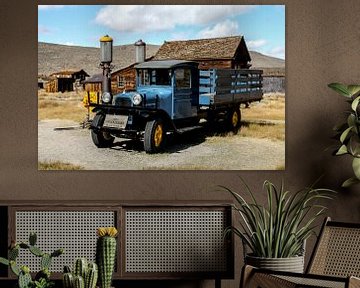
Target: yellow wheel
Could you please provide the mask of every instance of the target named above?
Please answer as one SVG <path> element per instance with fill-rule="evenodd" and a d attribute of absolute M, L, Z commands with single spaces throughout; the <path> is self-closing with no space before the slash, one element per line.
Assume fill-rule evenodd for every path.
<path fill-rule="evenodd" d="M 233 128 L 236 128 L 238 126 L 239 120 L 238 113 L 235 111 L 233 111 L 232 118 L 232 124 Z"/>
<path fill-rule="evenodd" d="M 148 153 L 156 153 L 160 151 L 163 147 L 166 133 L 164 127 L 163 123 L 161 119 L 156 119 L 147 122 L 145 127 L 144 138 L 144 150 Z"/>
<path fill-rule="evenodd" d="M 158 123 L 156 127 L 155 126 L 154 137 L 154 144 L 156 148 L 160 147 L 163 139 L 163 131 L 162 124 Z"/>
<path fill-rule="evenodd" d="M 228 110 L 227 117 L 227 121 L 226 119 L 227 124 L 226 124 L 229 130 L 235 132 L 233 133 L 237 133 L 241 123 L 241 118 L 240 109 L 237 105 L 237 107 L 235 107 L 229 111 Z"/>

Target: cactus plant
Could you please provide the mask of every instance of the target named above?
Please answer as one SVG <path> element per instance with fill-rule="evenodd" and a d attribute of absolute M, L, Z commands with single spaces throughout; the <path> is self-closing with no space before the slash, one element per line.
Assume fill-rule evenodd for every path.
<path fill-rule="evenodd" d="M 98 267 L 96 263 L 89 263 L 87 273 L 86 271 L 85 284 L 85 288 L 95 288 L 96 286 L 97 281 L 98 277 Z"/>
<path fill-rule="evenodd" d="M 62 277 L 63 285 L 64 288 L 73 288 L 74 278 L 73 274 L 71 272 L 67 272 L 65 273 L 64 273 Z"/>
<path fill-rule="evenodd" d="M 39 248 L 36 246 L 37 237 L 35 233 L 30 233 L 29 240 L 29 244 L 23 242 L 17 243 L 13 241 L 12 242 L 8 252 L 8 259 L 0 257 L 0 263 L 5 265 L 10 266 L 11 271 L 18 277 L 18 288 L 27 288 L 31 287 L 40 288 L 46 288 L 51 287 L 53 283 L 50 280 L 50 273 L 49 269 L 51 264 L 52 258 L 60 256 L 64 252 L 63 249 L 58 249 L 51 253 L 52 254 L 45 253 Z M 35 277 L 35 281 L 33 281 L 30 274 L 30 270 L 28 266 L 19 267 L 16 262 L 20 249 L 28 250 L 29 252 L 38 257 L 41 257 L 41 271 L 38 272 Z"/>
<path fill-rule="evenodd" d="M 69 266 L 64 266 L 63 281 L 63 288 L 76 288 L 80 287 L 81 288 L 84 284 L 83 288 L 95 288 L 97 283 L 98 275 L 98 268 L 96 264 L 91 262 L 90 261 L 89 265 L 87 259 L 83 258 L 77 258 L 74 264 L 74 273 L 72 273 Z"/>
<path fill-rule="evenodd" d="M 45 252 L 41 258 L 41 261 L 40 266 L 41 264 L 41 269 L 45 269 L 45 268 L 49 269 L 51 264 L 52 258 L 52 256 L 50 254 L 46 253 Z"/>
<path fill-rule="evenodd" d="M 32 282 L 32 279 L 30 274 L 30 270 L 27 266 L 23 266 L 21 269 L 21 270 L 18 277 L 18 284 L 19 288 L 29 288 Z"/>
<path fill-rule="evenodd" d="M 111 286 L 112 276 L 114 269 L 116 254 L 116 241 L 117 231 L 115 227 L 102 227 L 97 229 L 97 234 L 99 238 L 97 239 L 96 256 L 97 263 L 99 271 L 99 282 L 101 288 L 110 288 Z"/>
<path fill-rule="evenodd" d="M 86 272 L 88 267 L 88 263 L 87 259 L 83 258 L 78 258 L 75 262 L 74 268 L 74 272 L 75 276 L 81 276 L 84 280 L 85 278 Z"/>
<path fill-rule="evenodd" d="M 85 285 L 84 280 L 82 276 L 77 275 L 77 276 L 74 277 L 73 285 L 75 285 L 72 287 L 77 288 L 85 288 Z"/>

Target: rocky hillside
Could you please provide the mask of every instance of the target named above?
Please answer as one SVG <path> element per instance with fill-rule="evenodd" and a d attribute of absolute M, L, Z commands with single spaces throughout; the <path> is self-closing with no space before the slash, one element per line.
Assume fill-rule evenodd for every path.
<path fill-rule="evenodd" d="M 90 76 L 102 72 L 99 68 L 100 60 L 100 52 L 99 48 L 72 46 L 53 44 L 38 42 L 38 75 L 48 75 L 58 71 L 70 69 L 84 69 Z M 114 70 L 116 70 L 130 65 L 135 62 L 135 45 L 122 45 L 120 46 L 114 46 L 113 51 L 113 63 L 115 66 Z M 147 45 L 147 49 L 146 53 L 147 57 L 153 56 L 157 51 L 159 47 L 158 45 Z"/>
<path fill-rule="evenodd" d="M 98 48 L 62 45 L 38 42 L 38 75 L 48 75 L 55 72 L 70 69 L 84 69 L 90 76 L 102 72 L 99 68 L 99 63 L 100 52 Z M 283 74 L 285 67 L 285 60 L 267 56 L 257 52 L 251 51 L 252 64 L 252 68 L 260 68 L 271 74 Z M 128 45 L 114 46 L 113 64 L 115 65 L 114 71 L 115 70 L 125 67 L 135 62 L 135 46 L 131 44 Z M 148 44 L 146 53 L 147 57 L 153 56 L 161 46 Z"/>

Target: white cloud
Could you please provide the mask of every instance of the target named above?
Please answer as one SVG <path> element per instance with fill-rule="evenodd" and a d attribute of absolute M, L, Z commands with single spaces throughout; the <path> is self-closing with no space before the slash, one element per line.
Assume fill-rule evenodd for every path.
<path fill-rule="evenodd" d="M 248 49 L 252 50 L 253 49 L 257 49 L 264 46 L 268 43 L 267 40 L 263 39 L 259 39 L 257 40 L 253 40 L 247 41 L 247 45 Z"/>
<path fill-rule="evenodd" d="M 38 28 L 38 33 L 41 34 L 49 34 L 51 33 L 51 29 L 45 26 L 41 25 L 39 25 Z"/>
<path fill-rule="evenodd" d="M 224 20 L 226 21 L 218 23 L 212 27 L 208 27 L 202 30 L 198 33 L 198 37 L 201 38 L 212 38 L 216 37 L 229 36 L 236 35 L 239 33 L 238 30 L 238 25 L 236 22 L 228 20 Z"/>
<path fill-rule="evenodd" d="M 145 32 L 171 30 L 177 25 L 203 25 L 220 21 L 232 16 L 245 13 L 255 7 L 254 5 L 127 5 L 119 6 L 111 5 L 103 8 L 98 12 L 95 21 L 98 23 L 118 31 L 133 32 Z"/>
<path fill-rule="evenodd" d="M 170 41 L 183 40 L 187 40 L 192 38 L 192 35 L 188 34 L 190 33 L 185 32 L 173 32 L 175 33 L 171 33 L 170 38 L 166 40 Z"/>
<path fill-rule="evenodd" d="M 267 54 L 273 57 L 284 59 L 285 59 L 285 47 L 283 46 L 278 46 L 270 50 Z"/>
<path fill-rule="evenodd" d="M 59 9 L 64 7 L 64 5 L 38 5 L 38 10 L 48 10 L 55 9 Z"/>

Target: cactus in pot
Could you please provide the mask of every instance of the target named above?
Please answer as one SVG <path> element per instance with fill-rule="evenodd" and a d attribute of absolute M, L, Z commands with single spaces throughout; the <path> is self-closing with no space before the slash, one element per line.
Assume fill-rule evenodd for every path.
<path fill-rule="evenodd" d="M 96 260 L 98 265 L 99 271 L 99 284 L 100 288 L 110 288 L 111 286 L 112 276 L 114 269 L 116 254 L 116 237 L 118 233 L 116 227 L 102 227 L 97 229 L 97 235 L 98 235 L 96 251 Z"/>
<path fill-rule="evenodd" d="M 70 267 L 66 266 L 64 267 L 63 280 L 63 288 L 96 288 L 97 278 L 98 280 L 98 269 L 97 264 L 92 262 L 88 263 L 87 259 L 83 258 L 78 258 L 74 264 L 74 273 L 72 273 Z"/>

